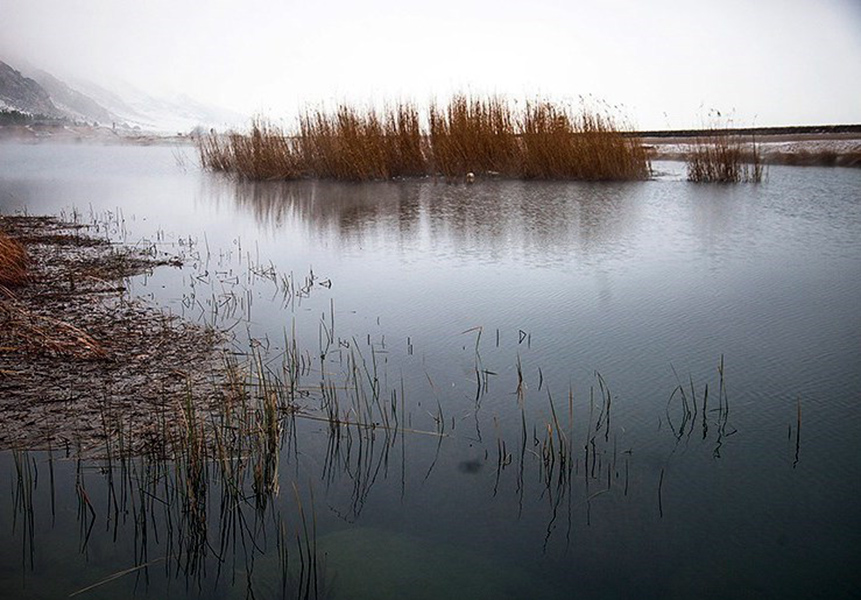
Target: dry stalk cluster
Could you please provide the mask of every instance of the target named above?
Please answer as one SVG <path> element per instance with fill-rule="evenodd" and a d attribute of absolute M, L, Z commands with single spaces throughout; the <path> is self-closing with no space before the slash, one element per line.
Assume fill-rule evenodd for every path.
<path fill-rule="evenodd" d="M 29 257 L 26 284 L 0 288 L 0 448 L 77 447 L 82 454 L 92 453 L 112 431 L 106 431 L 102 424 L 105 413 L 122 414 L 122 427 L 136 430 L 135 448 L 151 445 L 162 437 L 161 416 L 169 411 L 168 398 L 184 395 L 187 380 L 193 383 L 192 398 L 201 407 L 210 405 L 217 385 L 211 381 L 221 366 L 220 355 L 214 351 L 221 338 L 215 332 L 177 320 L 142 302 L 124 295 L 125 278 L 143 273 L 159 265 L 176 264 L 135 250 L 116 248 L 105 239 L 89 236 L 78 223 L 64 223 L 48 217 L 0 216 L 0 226 L 12 240 L 25 247 Z"/>
<path fill-rule="evenodd" d="M 28 273 L 28 266 L 29 260 L 26 252 L 23 246 L 17 241 L 11 238 L 5 233 L 0 230 L 0 286 L 7 287 L 11 287 L 19 285 L 26 281 Z"/>
<path fill-rule="evenodd" d="M 7 342 L 13 341 L 13 346 L 3 346 L 2 351 L 39 351 L 82 358 L 105 358 L 105 352 L 99 343 L 85 332 L 71 324 L 31 310 L 16 299 L 12 289 L 26 283 L 29 278 L 29 257 L 23 245 L 0 230 L 0 323 L 6 333 L 3 337 Z"/>
<path fill-rule="evenodd" d="M 585 108 L 577 109 L 548 101 L 527 102 L 521 107 L 502 96 L 478 97 L 457 94 L 444 104 L 432 103 L 425 115 L 411 102 L 400 102 L 378 109 L 340 104 L 333 112 L 321 108 L 305 110 L 295 130 L 286 130 L 261 119 L 254 120 L 249 134 L 208 135 L 197 141 L 201 162 L 205 168 L 232 173 L 248 179 L 278 179 L 321 178 L 353 181 L 384 180 L 393 178 L 442 175 L 447 178 L 464 178 L 468 173 L 531 179 L 623 180 L 646 179 L 650 173 L 649 158 L 640 141 L 609 114 Z"/>
<path fill-rule="evenodd" d="M 727 128 L 712 128 L 707 130 L 704 136 L 697 138 L 687 158 L 688 181 L 703 183 L 736 183 L 745 182 L 760 183 L 764 174 L 762 152 L 753 136 L 748 141 L 726 129 Z"/>

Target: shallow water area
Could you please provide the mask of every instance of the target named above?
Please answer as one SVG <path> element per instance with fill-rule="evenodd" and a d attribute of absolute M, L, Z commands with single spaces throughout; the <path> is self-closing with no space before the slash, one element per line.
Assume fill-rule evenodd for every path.
<path fill-rule="evenodd" d="M 60 449 L 47 453 L 5 451 L 0 469 L 10 488 L 0 512 L 0 589 L 9 597 L 60 597 L 100 583 L 80 597 L 247 597 L 249 588 L 258 597 L 400 597 L 418 589 L 439 597 L 524 597 L 524 588 L 541 597 L 855 597 L 861 589 L 854 556 L 861 545 L 861 513 L 856 500 L 861 464 L 858 351 L 861 338 L 861 173 L 852 169 L 771 167 L 762 185 L 696 185 L 685 182 L 683 163 L 657 163 L 655 180 L 632 183 L 527 182 L 486 179 L 469 186 L 427 179 L 363 184 L 242 182 L 199 171 L 192 147 L 0 144 L 0 213 L 54 214 L 94 225 L 93 234 L 183 258 L 183 268 L 159 269 L 129 282 L 133 293 L 184 318 L 231 331 L 233 352 L 255 354 L 282 379 L 284 362 L 299 356 L 295 417 L 284 414 L 274 475 L 262 504 L 232 494 L 227 472 L 210 465 L 205 509 L 194 522 L 179 490 L 181 468 L 137 458 L 126 463 L 77 462 Z M 326 418 L 336 404 L 345 426 L 331 427 Z"/>

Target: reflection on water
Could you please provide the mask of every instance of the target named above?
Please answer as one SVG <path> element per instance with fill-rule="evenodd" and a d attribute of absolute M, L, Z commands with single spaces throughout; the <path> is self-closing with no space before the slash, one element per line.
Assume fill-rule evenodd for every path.
<path fill-rule="evenodd" d="M 861 472 L 858 342 L 861 337 L 861 208 L 858 171 L 774 168 L 761 186 L 695 186 L 672 178 L 627 184 L 482 181 L 470 187 L 426 180 L 365 184 L 239 182 L 177 168 L 168 149 L 25 148 L 0 147 L 0 202 L 6 210 L 119 214 L 125 239 L 187 253 L 186 267 L 131 282 L 132 289 L 190 318 L 233 324 L 235 350 L 259 349 L 266 366 L 286 378 L 299 412 L 282 415 L 278 452 L 247 468 L 243 487 L 226 485 L 230 462 L 212 463 L 205 503 L 184 504 L 182 465 L 130 462 L 126 471 L 32 454 L 3 454 L 0 470 L 12 484 L 0 517 L 3 583 L 11 597 L 62 596 L 120 574 L 86 595 L 230 597 L 277 597 L 284 582 L 304 582 L 316 556 L 320 597 L 404 597 L 419 588 L 441 597 L 475 596 L 482 580 L 490 597 L 555 597 L 718 597 L 852 597 L 858 589 L 853 554 L 861 544 L 861 516 L 854 491 Z M 300 368 L 279 371 L 281 363 L 299 360 Z"/>
<path fill-rule="evenodd" d="M 481 405 L 493 399 L 486 381 L 478 380 L 475 399 L 476 435 L 460 433 L 439 407 L 433 432 L 407 426 L 413 417 L 398 389 L 388 390 L 380 381 L 355 378 L 365 366 L 348 359 L 343 384 L 325 371 L 318 386 L 304 386 L 302 409 L 286 411 L 272 434 L 253 428 L 266 414 L 266 406 L 229 404 L 212 417 L 189 416 L 205 435 L 214 427 L 210 448 L 198 447 L 192 438 L 181 442 L 179 454 L 171 461 L 157 454 L 129 458 L 121 454 L 123 439 L 108 441 L 102 459 L 82 461 L 49 453 L 12 452 L 3 465 L 14 473 L 11 536 L 18 544 L 4 546 L 3 561 L 11 565 L 19 555 L 24 593 L 105 597 L 136 593 L 149 596 L 313 598 L 402 597 L 418 585 L 424 598 L 468 596 L 474 598 L 568 597 L 567 586 L 589 584 L 597 569 L 593 553 L 604 545 L 599 536 L 614 529 L 613 521 L 646 510 L 650 529 L 676 516 L 678 496 L 663 490 L 665 479 L 684 477 L 685 467 L 708 468 L 703 459 L 719 456 L 726 437 L 729 408 L 721 368 L 713 411 L 708 410 L 708 385 L 678 386 L 666 407 L 665 450 L 659 477 L 625 434 L 626 421 L 613 413 L 616 397 L 598 374 L 588 403 L 546 397 L 550 411 L 536 422 L 526 407 L 525 383 L 518 383 L 519 401 L 511 407 L 522 423 L 513 430 L 501 429 L 497 418 L 477 415 Z M 69 554 L 52 567 L 57 577 L 43 582 L 37 575 L 65 552 Z M 583 570 L 556 572 L 556 561 L 569 561 Z M 39 472 L 49 473 L 50 486 L 39 486 Z M 321 405 L 321 419 L 308 408 Z M 378 404 L 380 397 L 392 398 L 391 404 Z M 631 564 L 634 573 L 649 566 Z M 657 590 L 668 584 L 659 578 Z"/>
<path fill-rule="evenodd" d="M 640 186 L 628 184 L 554 183 L 539 182 L 488 181 L 479 186 L 453 185 L 428 181 L 387 182 L 361 185 L 323 182 L 255 182 L 208 179 L 203 181 L 199 196 L 219 205 L 234 203 L 240 210 L 250 213 L 261 228 L 278 231 L 298 227 L 309 229 L 317 239 L 337 240 L 343 249 L 356 249 L 383 236 L 393 238 L 392 243 L 406 253 L 428 250 L 472 257 L 490 261 L 506 256 L 520 256 L 535 260 L 561 260 L 572 255 L 587 255 L 611 247 L 617 253 L 637 226 Z"/>

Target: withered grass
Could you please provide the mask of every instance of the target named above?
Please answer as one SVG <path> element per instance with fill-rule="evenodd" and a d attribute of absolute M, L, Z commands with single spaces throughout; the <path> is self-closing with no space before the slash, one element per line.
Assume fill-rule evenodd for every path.
<path fill-rule="evenodd" d="M 314 178 L 353 181 L 385 180 L 407 177 L 440 176 L 450 179 L 465 178 L 467 174 L 526 179 L 635 180 L 650 176 L 650 162 L 640 140 L 610 114 L 586 108 L 577 109 L 549 101 L 528 102 L 520 105 L 502 96 L 470 96 L 460 92 L 444 103 L 432 103 L 425 114 L 412 102 L 400 101 L 379 109 L 340 103 L 333 111 L 320 107 L 304 110 L 294 131 L 281 128 L 263 119 L 254 119 L 249 133 L 212 134 L 199 139 L 198 146 L 202 166 L 253 180 Z"/>
<path fill-rule="evenodd" d="M 687 158 L 688 181 L 700 183 L 738 183 L 743 182 L 760 183 L 764 175 L 763 159 L 761 151 L 754 137 L 747 139 L 724 128 L 713 127 L 705 131 L 703 136 L 697 138 Z"/>
<path fill-rule="evenodd" d="M 2 231 L 0 231 L 0 286 L 9 287 L 17 286 L 22 284 L 27 280 L 29 259 L 26 251 L 21 243 L 10 237 Z"/>

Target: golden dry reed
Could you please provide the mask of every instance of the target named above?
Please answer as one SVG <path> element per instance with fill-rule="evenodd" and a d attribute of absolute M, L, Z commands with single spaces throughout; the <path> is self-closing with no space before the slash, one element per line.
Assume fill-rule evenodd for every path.
<path fill-rule="evenodd" d="M 26 281 L 28 274 L 28 256 L 23 246 L 17 241 L 0 231 L 0 286 L 8 287 L 20 285 Z"/>
<path fill-rule="evenodd" d="M 72 325 L 46 315 L 37 314 L 18 301 L 10 289 L 26 283 L 30 276 L 29 270 L 30 260 L 24 246 L 0 230 L 0 321 L 4 328 L 7 339 L 12 341 L 5 350 L 23 349 L 30 352 L 45 352 L 57 355 L 66 355 L 85 359 L 106 357 L 106 353 L 101 345 L 87 333 Z"/>
<path fill-rule="evenodd" d="M 687 157 L 687 172 L 689 181 L 700 183 L 736 183 L 745 182 L 760 183 L 764 174 L 763 159 L 760 148 L 752 135 L 748 141 L 728 127 L 714 124 L 704 130 L 703 136 L 697 137 Z M 721 113 L 714 113 L 719 117 Z"/>
<path fill-rule="evenodd" d="M 648 157 L 640 139 L 635 136 L 625 136 L 612 117 L 598 112 L 587 111 L 573 112 L 547 102 L 527 103 L 521 134 L 524 153 L 522 162 L 523 176 L 529 178 L 599 180 L 634 180 L 647 178 L 651 171 Z"/>
<path fill-rule="evenodd" d="M 343 103 L 330 112 L 322 108 L 308 109 L 300 117 L 295 131 L 287 131 L 261 119 L 254 120 L 249 134 L 208 135 L 197 141 L 202 165 L 207 168 L 255 180 L 315 178 L 358 181 L 439 175 L 451 179 L 466 178 L 467 174 L 536 179 L 628 180 L 648 178 L 651 164 L 641 142 L 610 115 L 584 108 L 577 110 L 548 101 L 527 102 L 521 108 L 502 96 L 474 97 L 456 93 L 446 104 L 432 103 L 424 116 L 413 102 L 400 102 L 377 109 L 362 109 Z"/>

